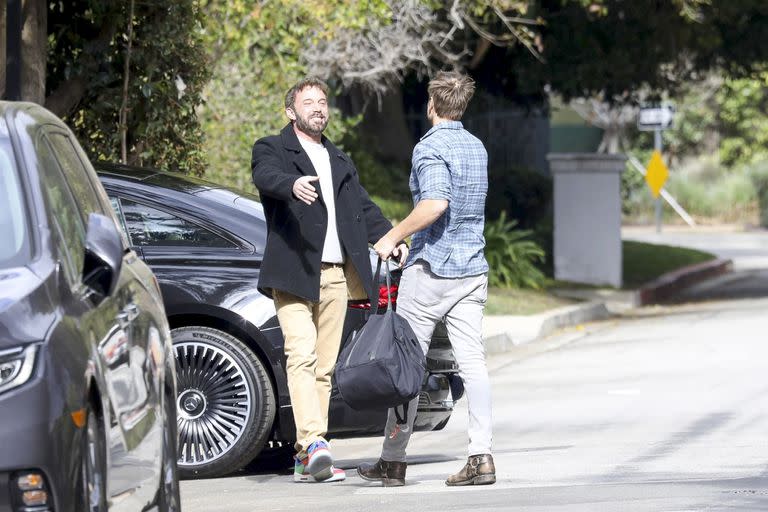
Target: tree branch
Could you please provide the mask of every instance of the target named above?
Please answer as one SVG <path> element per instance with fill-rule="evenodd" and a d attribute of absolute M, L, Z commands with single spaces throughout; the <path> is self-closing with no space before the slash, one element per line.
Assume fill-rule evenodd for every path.
<path fill-rule="evenodd" d="M 135 4 L 134 0 L 130 0 L 128 23 L 127 46 L 124 67 L 123 81 L 122 102 L 119 113 L 119 126 L 121 142 L 121 162 L 127 165 L 127 118 L 129 94 L 128 92 L 130 76 L 130 63 L 132 50 L 134 10 Z"/>

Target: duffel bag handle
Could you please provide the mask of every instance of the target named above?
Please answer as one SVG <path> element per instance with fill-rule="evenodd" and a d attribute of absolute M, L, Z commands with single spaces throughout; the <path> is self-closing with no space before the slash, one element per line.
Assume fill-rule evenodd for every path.
<path fill-rule="evenodd" d="M 391 275 L 388 264 L 385 264 L 387 296 L 387 308 L 391 303 Z M 379 276 L 381 269 L 382 264 L 382 260 L 379 256 L 376 271 L 373 280 L 373 289 L 377 290 L 379 282 Z M 374 304 L 371 304 L 371 314 L 375 315 L 378 313 L 379 305 L 379 300 L 378 296 L 377 296 Z"/>

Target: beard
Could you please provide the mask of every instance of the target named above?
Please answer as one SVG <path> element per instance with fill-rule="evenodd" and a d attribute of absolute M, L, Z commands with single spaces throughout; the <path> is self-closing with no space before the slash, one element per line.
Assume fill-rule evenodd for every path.
<path fill-rule="evenodd" d="M 304 117 L 297 113 L 295 122 L 297 127 L 303 132 L 313 136 L 317 136 L 321 135 L 327 126 L 329 121 L 327 116 L 325 116 L 314 114 L 307 117 Z"/>

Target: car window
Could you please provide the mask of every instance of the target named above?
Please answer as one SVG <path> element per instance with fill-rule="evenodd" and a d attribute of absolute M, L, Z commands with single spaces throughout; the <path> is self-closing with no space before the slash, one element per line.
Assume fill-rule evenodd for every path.
<path fill-rule="evenodd" d="M 83 222 L 87 225 L 89 213 L 94 212 L 109 215 L 100 202 L 97 193 L 92 184 L 87 171 L 67 135 L 59 132 L 49 132 L 47 136 L 55 152 L 56 157 L 66 177 L 78 205 Z"/>
<path fill-rule="evenodd" d="M 120 204 L 120 199 L 114 196 L 109 196 L 109 203 L 111 207 L 112 205 L 112 210 L 117 218 L 117 224 L 120 228 L 120 231 L 127 242 L 129 240 L 128 235 L 128 229 L 125 225 L 125 217 L 123 217 L 123 210 Z"/>
<path fill-rule="evenodd" d="M 37 147 L 39 160 L 40 174 L 51 220 L 55 225 L 54 242 L 59 248 L 59 252 L 63 269 L 71 285 L 79 282 L 84 260 L 86 232 L 82 214 L 76 205 L 74 197 L 47 141 L 42 137 L 38 142 Z"/>
<path fill-rule="evenodd" d="M 224 248 L 237 248 L 236 244 L 192 222 L 170 213 L 139 203 L 121 197 L 120 202 L 122 211 L 132 243 L 136 246 L 186 246 Z"/>
<path fill-rule="evenodd" d="M 25 210 L 25 203 L 21 186 L 19 173 L 16 167 L 11 145 L 10 139 L 0 137 L 0 242 L 0 268 L 7 268 L 24 264 L 29 258 L 29 233 Z"/>

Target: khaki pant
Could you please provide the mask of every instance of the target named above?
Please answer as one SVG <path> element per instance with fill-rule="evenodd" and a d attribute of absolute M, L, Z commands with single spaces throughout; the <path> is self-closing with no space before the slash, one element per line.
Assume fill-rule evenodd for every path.
<path fill-rule="evenodd" d="M 297 433 L 296 449 L 302 457 L 313 442 L 323 440 L 327 432 L 329 403 L 331 391 L 331 378 L 338 355 L 347 307 L 348 291 L 343 267 L 323 264 L 321 270 L 319 303 L 315 303 L 285 292 L 273 290 L 273 296 L 279 321 L 285 340 L 286 367 L 287 379 Z"/>

